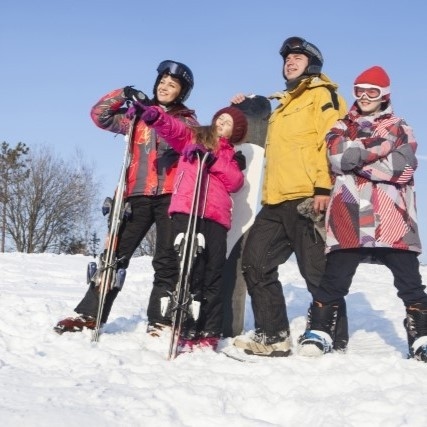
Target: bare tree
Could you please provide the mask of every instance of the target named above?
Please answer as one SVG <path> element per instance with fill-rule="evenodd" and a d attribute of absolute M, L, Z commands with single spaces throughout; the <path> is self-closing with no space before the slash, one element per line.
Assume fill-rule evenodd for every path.
<path fill-rule="evenodd" d="M 1 146 L 0 159 L 0 197 L 1 219 L 1 238 L 0 251 L 4 253 L 5 249 L 7 216 L 7 206 L 9 199 L 9 189 L 12 183 L 28 178 L 29 171 L 28 170 L 25 156 L 29 153 L 29 148 L 24 144 L 20 142 L 17 144 L 15 148 L 10 148 L 9 144 L 3 142 Z"/>
<path fill-rule="evenodd" d="M 82 156 L 77 155 L 77 160 L 72 162 L 66 162 L 54 155 L 51 149 L 44 147 L 32 151 L 29 161 L 29 177 L 24 181 L 13 183 L 10 189 L 10 197 L 6 209 L 6 213 L 8 220 L 7 229 L 16 246 L 17 251 L 30 253 L 51 251 L 58 252 L 66 252 L 65 242 L 88 241 L 94 211 L 94 207 L 97 202 L 95 195 L 96 188 L 91 169 L 81 161 Z"/>
<path fill-rule="evenodd" d="M 95 259 L 99 251 L 100 243 L 101 239 L 98 236 L 96 232 L 93 232 L 88 243 L 89 254 L 90 253 Z"/>

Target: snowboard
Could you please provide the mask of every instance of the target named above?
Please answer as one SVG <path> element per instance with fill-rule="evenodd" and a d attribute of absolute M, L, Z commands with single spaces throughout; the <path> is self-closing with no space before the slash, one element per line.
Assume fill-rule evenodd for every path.
<path fill-rule="evenodd" d="M 220 354 L 224 354 L 225 356 L 229 358 L 240 362 L 251 363 L 256 363 L 260 361 L 260 357 L 246 354 L 241 350 L 233 346 L 230 346 L 225 348 L 218 351 Z"/>
<path fill-rule="evenodd" d="M 227 258 L 223 272 L 224 288 L 224 310 L 223 337 L 233 337 L 241 334 L 244 328 L 245 309 L 247 289 L 241 270 L 241 258 L 243 246 L 249 229 L 261 207 L 261 195 L 264 166 L 264 149 L 268 123 L 271 112 L 271 103 L 266 97 L 258 95 L 246 97 L 242 103 L 232 105 L 238 108 L 246 115 L 248 122 L 248 131 L 243 143 L 235 147 L 236 151 L 241 150 L 246 158 L 246 168 L 243 172 L 245 177 L 244 186 L 240 191 L 232 195 L 233 201 L 232 224 L 227 237 Z"/>
<path fill-rule="evenodd" d="M 247 351 L 244 342 L 247 338 L 244 337 L 243 340 L 235 339 L 228 339 L 232 340 L 231 344 L 227 344 L 219 346 L 217 350 L 218 353 L 223 354 L 229 358 L 240 362 L 253 363 L 264 362 L 267 360 L 274 360 L 285 359 L 292 353 L 284 354 L 269 355 L 257 354 L 253 354 Z"/>

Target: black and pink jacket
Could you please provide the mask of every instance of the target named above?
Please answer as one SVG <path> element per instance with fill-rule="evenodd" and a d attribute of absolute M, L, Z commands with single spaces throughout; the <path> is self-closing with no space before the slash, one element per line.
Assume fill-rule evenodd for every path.
<path fill-rule="evenodd" d="M 131 161 L 127 172 L 126 185 L 126 197 L 137 196 L 153 196 L 171 194 L 173 189 L 173 183 L 176 171 L 179 155 L 167 142 L 148 127 L 144 121 L 140 120 L 135 123 L 134 136 L 134 141 L 131 148 Z M 122 89 L 116 89 L 102 97 L 93 107 L 91 111 L 91 118 L 98 127 L 119 134 L 127 134 L 131 122 L 126 116 L 127 108 L 124 104 L 126 100 Z M 166 113 L 188 124 L 196 125 L 197 121 L 193 110 L 190 110 L 181 103 L 170 108 Z"/>

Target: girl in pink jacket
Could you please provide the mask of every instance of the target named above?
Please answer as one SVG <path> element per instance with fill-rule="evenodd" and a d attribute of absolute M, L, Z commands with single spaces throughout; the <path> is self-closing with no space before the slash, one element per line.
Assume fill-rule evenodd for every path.
<path fill-rule="evenodd" d="M 181 155 L 179 161 L 169 210 L 176 234 L 185 233 L 189 220 L 198 167 L 197 154 L 208 154 L 203 173 L 197 224 L 197 231 L 203 235 L 205 240 L 205 249 L 197 256 L 192 273 L 190 290 L 194 301 L 200 302 L 200 310 L 197 320 L 188 315 L 182 330 L 180 345 L 184 351 L 190 350 L 195 346 L 216 348 L 221 334 L 223 315 L 223 291 L 222 272 L 226 257 L 226 244 L 227 232 L 230 228 L 232 215 L 232 200 L 229 193 L 237 192 L 243 185 L 244 179 L 242 171 L 245 167 L 245 158 L 241 152 L 235 152 L 233 145 L 243 141 L 247 131 L 247 121 L 245 115 L 236 107 L 225 107 L 214 114 L 211 125 L 205 126 L 189 126 L 167 114 L 159 107 L 142 107 L 141 118 L 174 148 Z"/>

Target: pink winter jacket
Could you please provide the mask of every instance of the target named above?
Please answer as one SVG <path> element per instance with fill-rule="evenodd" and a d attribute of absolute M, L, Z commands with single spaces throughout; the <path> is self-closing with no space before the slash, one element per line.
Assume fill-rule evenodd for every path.
<path fill-rule="evenodd" d="M 233 157 L 235 152 L 233 147 L 226 138 L 220 138 L 219 148 L 215 153 L 216 161 L 209 169 L 205 168 L 198 215 L 199 217 L 212 220 L 224 226 L 227 230 L 231 228 L 232 206 L 232 200 L 229 193 L 237 192 L 243 185 L 244 177 Z M 181 155 L 179 159 L 169 211 L 170 216 L 174 213 L 190 214 L 197 170 L 197 162 L 190 163 Z M 161 137 L 165 139 L 176 152 L 181 153 L 186 145 L 194 143 L 194 136 L 192 130 L 181 121 L 163 112 L 161 108 L 156 108 L 160 113 L 159 118 L 151 125 Z"/>

